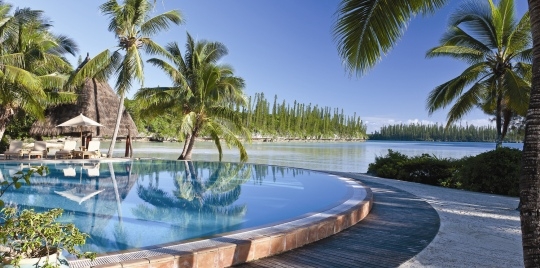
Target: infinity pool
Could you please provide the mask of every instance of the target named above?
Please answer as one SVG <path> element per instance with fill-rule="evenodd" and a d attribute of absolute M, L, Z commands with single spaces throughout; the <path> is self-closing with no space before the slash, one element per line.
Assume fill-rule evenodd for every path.
<path fill-rule="evenodd" d="M 101 253 L 154 246 L 174 242 L 213 237 L 217 235 L 278 224 L 300 218 L 338 206 L 351 197 L 352 192 L 345 182 L 327 174 L 306 170 L 263 165 L 209 162 L 193 162 L 158 160 L 142 160 L 125 162 L 44 163 L 50 170 L 46 176 L 33 175 L 31 184 L 6 192 L 2 198 L 7 203 L 17 204 L 21 208 L 32 208 L 38 211 L 59 207 L 64 209 L 64 214 L 60 221 L 72 223 L 91 236 L 82 250 Z M 12 161 L 0 164 L 1 175 L 5 178 L 12 176 L 19 170 L 27 170 L 37 163 L 17 163 Z"/>

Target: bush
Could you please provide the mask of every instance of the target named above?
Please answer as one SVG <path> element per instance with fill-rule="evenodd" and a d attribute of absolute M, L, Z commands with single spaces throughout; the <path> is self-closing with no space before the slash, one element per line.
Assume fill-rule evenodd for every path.
<path fill-rule="evenodd" d="M 489 193 L 515 196 L 519 196 L 519 181 L 522 157 L 522 150 L 503 147 L 495 150 L 486 152 L 473 157 L 469 157 L 463 162 L 461 167 L 455 175 L 455 179 L 461 183 L 461 188 L 468 190 Z"/>
<path fill-rule="evenodd" d="M 447 187 L 489 193 L 515 196 L 519 196 L 519 180 L 522 154 L 521 150 L 504 147 L 498 149 L 480 154 L 476 156 L 471 156 L 458 159 L 440 159 L 436 157 L 425 154 L 413 157 L 409 157 L 403 154 L 389 150 L 387 155 L 376 157 L 374 163 L 369 164 L 368 173 L 375 176 Z"/>
<path fill-rule="evenodd" d="M 401 170 L 403 165 L 407 162 L 409 158 L 405 155 L 398 152 L 395 152 L 389 148 L 387 156 L 377 156 L 374 163 L 369 164 L 367 173 L 376 176 L 386 178 L 392 178 L 397 179 Z"/>
<path fill-rule="evenodd" d="M 441 185 L 441 183 L 451 178 L 458 168 L 456 160 L 448 158 L 441 159 L 427 154 L 423 154 L 420 156 L 416 156 L 411 158 L 402 166 L 402 170 L 398 179 L 432 185 Z"/>

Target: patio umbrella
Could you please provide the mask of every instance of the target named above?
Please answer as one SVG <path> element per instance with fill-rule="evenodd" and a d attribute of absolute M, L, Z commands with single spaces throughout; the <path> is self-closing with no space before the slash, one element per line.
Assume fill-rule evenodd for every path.
<path fill-rule="evenodd" d="M 59 127 L 71 127 L 76 126 L 80 127 L 81 137 L 81 142 L 82 140 L 82 128 L 86 126 L 97 126 L 102 127 L 103 125 L 85 116 L 81 113 L 81 114 L 77 116 L 58 125 L 56 126 Z"/>

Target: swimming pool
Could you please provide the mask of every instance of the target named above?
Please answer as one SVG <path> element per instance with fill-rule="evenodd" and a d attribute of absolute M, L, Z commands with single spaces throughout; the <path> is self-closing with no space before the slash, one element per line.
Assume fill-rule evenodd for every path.
<path fill-rule="evenodd" d="M 56 207 L 64 208 L 64 214 L 60 221 L 73 222 L 77 227 L 91 236 L 82 250 L 107 253 L 139 248 L 147 248 L 159 245 L 214 237 L 237 232 L 272 226 L 298 219 L 334 208 L 352 197 L 353 193 L 349 183 L 324 173 L 300 169 L 251 164 L 154 160 L 117 162 L 62 161 L 51 163 L 38 163 L 49 167 L 49 173 L 45 176 L 34 175 L 31 180 L 32 184 L 5 193 L 2 200 L 16 204 L 21 208 L 31 208 L 41 211 Z M 30 168 L 36 162 L 4 162 L 0 166 L 3 177 L 12 176 L 15 172 Z"/>

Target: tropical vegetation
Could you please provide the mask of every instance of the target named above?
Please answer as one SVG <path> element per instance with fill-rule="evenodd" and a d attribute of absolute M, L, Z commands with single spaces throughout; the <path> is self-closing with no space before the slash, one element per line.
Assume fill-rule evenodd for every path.
<path fill-rule="evenodd" d="M 460 159 L 446 158 L 440 158 L 434 155 L 424 154 L 410 157 L 399 152 L 391 150 L 384 156 L 377 156 L 374 163 L 370 163 L 368 169 L 368 173 L 380 177 L 395 179 L 452 188 L 495 194 L 515 196 L 519 196 L 519 174 L 521 167 L 521 162 L 522 154 L 521 150 L 505 147 L 500 147 L 495 150 L 486 152 L 475 156 L 468 156 Z"/>
<path fill-rule="evenodd" d="M 363 74 L 376 65 L 390 50 L 404 33 L 408 23 L 415 15 L 432 13 L 451 1 L 445 0 L 430 0 L 412 1 L 342 0 L 338 8 L 334 30 L 334 34 L 340 54 L 349 73 Z M 540 267 L 540 241 L 537 235 L 540 231 L 540 218 L 537 213 L 540 209 L 540 174 L 536 171 L 540 170 L 540 148 L 538 144 L 540 140 L 540 112 L 540 1 L 528 0 L 533 43 L 532 58 L 532 80 L 529 105 L 527 112 L 523 156 L 523 166 L 520 178 L 520 194 L 521 206 L 520 210 L 524 259 L 525 267 Z M 499 2 L 508 2 L 508 0 L 502 0 Z"/>
<path fill-rule="evenodd" d="M 409 124 L 400 124 L 383 126 L 377 131 L 368 135 L 370 140 L 390 140 L 413 141 L 435 141 L 458 142 L 494 142 L 498 139 L 497 130 L 492 126 L 481 126 L 467 125 L 463 126 L 459 125 L 454 125 L 447 127 L 437 124 L 428 124 L 413 123 Z M 518 128 L 510 130 L 505 137 L 504 142 L 523 142 L 523 130 Z"/>
<path fill-rule="evenodd" d="M 234 107 L 243 106 L 247 103 L 243 92 L 244 80 L 234 75 L 234 70 L 231 65 L 217 63 L 228 53 L 226 46 L 221 43 L 202 40 L 197 42 L 187 33 L 186 52 L 182 53 L 177 43 L 168 44 L 164 55 L 172 61 L 173 65 L 161 59 L 153 58 L 148 61 L 162 70 L 173 80 L 173 86 L 167 87 L 141 88 L 135 95 L 135 100 L 141 105 L 143 114 L 151 116 L 160 116 L 168 113 L 177 116 L 180 133 L 185 137 L 183 149 L 177 160 L 190 160 L 197 137 L 203 135 L 211 138 L 218 149 L 220 161 L 222 157 L 222 139 L 229 146 L 233 145 L 238 148 L 241 161 L 247 161 L 247 152 L 237 134 L 239 134 L 249 141 L 250 137 L 249 133 L 242 124 L 239 114 L 234 111 Z"/>
<path fill-rule="evenodd" d="M 138 82 L 142 87 L 144 79 L 142 51 L 149 55 L 153 55 L 158 53 L 165 54 L 166 52 L 159 44 L 155 43 L 151 37 L 169 28 L 171 24 L 180 25 L 183 21 L 180 11 L 174 10 L 169 11 L 150 17 L 155 4 L 145 0 L 126 0 L 121 4 L 114 0 L 109 0 L 100 6 L 101 12 L 110 18 L 108 30 L 114 33 L 118 40 L 117 48 L 112 54 L 108 49 L 100 53 L 86 63 L 71 79 L 72 85 L 81 85 L 86 78 L 98 76 L 104 80 L 114 73 L 117 77 L 115 87 L 120 99 L 116 123 L 107 157 L 113 157 L 113 152 L 124 108 L 124 99 L 134 82 Z M 119 51 L 124 51 L 123 56 Z"/>
<path fill-rule="evenodd" d="M 438 86 L 430 92 L 427 102 L 429 114 L 452 105 L 447 116 L 447 128 L 461 119 L 474 107 L 479 107 L 487 114 L 494 115 L 497 133 L 496 146 L 501 146 L 512 120 L 519 119 L 519 116 L 525 116 L 529 100 L 531 74 L 531 37 L 529 16 L 526 12 L 520 20 L 516 21 L 513 1 L 500 1 L 497 6 L 491 1 L 473 2 L 469 1 L 462 4 L 449 18 L 448 29 L 440 41 L 440 45 L 430 49 L 427 53 L 427 58 L 444 56 L 463 61 L 469 65 L 463 72 L 456 77 Z"/>
<path fill-rule="evenodd" d="M 53 26 L 44 16 L 42 11 L 34 10 L 27 8 L 14 9 L 11 5 L 0 1 L 0 139 L 2 138 L 6 129 L 16 115 L 22 112 L 38 119 L 43 118 L 44 111 L 47 106 L 62 102 L 73 101 L 76 95 L 62 92 L 67 76 L 72 69 L 71 64 L 62 56 L 67 53 L 74 55 L 78 49 L 74 41 L 65 36 L 54 34 L 49 29 Z"/>
<path fill-rule="evenodd" d="M 235 112 L 239 114 L 243 125 L 249 130 L 253 139 L 257 138 L 266 141 L 276 141 L 280 139 L 291 140 L 363 140 L 367 138 L 366 126 L 356 114 L 348 115 L 341 109 L 302 103 L 295 100 L 292 105 L 284 100 L 278 102 L 278 95 L 274 96 L 273 102 L 268 101 L 263 93 L 257 93 L 253 96 L 247 97 L 247 106 L 235 106 Z M 141 114 L 141 107 L 138 101 L 126 99 L 126 108 L 130 113 L 140 131 L 145 133 L 155 140 L 161 141 L 166 140 L 183 140 L 182 136 L 178 132 L 179 127 L 175 116 L 169 112 L 152 117 L 146 117 Z"/>

